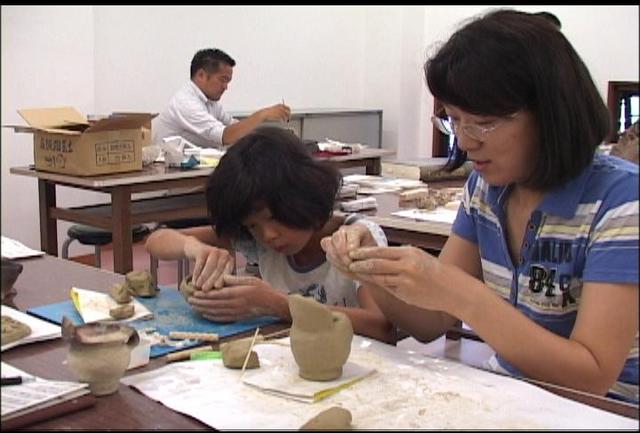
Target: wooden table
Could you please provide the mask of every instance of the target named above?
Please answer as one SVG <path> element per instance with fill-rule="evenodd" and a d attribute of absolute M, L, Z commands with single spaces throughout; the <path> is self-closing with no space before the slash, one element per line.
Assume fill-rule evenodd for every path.
<path fill-rule="evenodd" d="M 174 430 L 189 429 L 211 429 L 207 425 L 169 409 L 127 386 L 121 385 L 117 394 L 98 398 L 94 406 L 56 418 L 30 425 L 28 429 L 44 430 L 61 429 L 100 429 L 133 430 L 170 429 Z M 14 300 L 17 309 L 24 311 L 32 307 L 68 300 L 70 287 L 75 286 L 106 293 L 112 284 L 123 281 L 125 276 L 55 257 L 46 255 L 41 257 L 20 260 L 24 267 L 22 272 L 14 286 L 18 292 Z M 20 346 L 2 352 L 2 361 L 33 374 L 47 379 L 75 381 L 75 378 L 64 363 L 68 352 L 68 344 L 61 339 L 57 339 Z M 150 359 L 149 365 L 128 371 L 124 374 L 134 374 L 158 368 L 166 364 L 163 357 Z M 285 328 L 283 324 L 261 327 L 264 334 Z M 253 331 L 243 333 L 233 338 L 253 335 Z"/>
<path fill-rule="evenodd" d="M 95 405 L 83 410 L 33 424 L 25 428 L 34 430 L 73 429 L 91 430 L 108 429 L 112 430 L 191 429 L 212 429 L 203 423 L 174 411 L 126 386 L 120 385 L 118 393 L 98 398 Z M 74 285 L 93 290 L 104 292 L 114 283 L 123 281 L 124 276 L 47 255 L 43 257 L 20 260 L 24 268 L 15 285 L 17 295 L 14 301 L 18 309 L 24 311 L 29 308 L 68 299 L 69 288 Z M 54 380 L 76 380 L 64 363 L 67 353 L 67 344 L 60 339 L 14 347 L 2 353 L 2 361 L 41 377 Z M 554 393 L 609 411 L 637 419 L 638 407 L 552 385 L 535 383 Z M 420 350 L 433 356 L 446 357 L 450 359 L 470 361 L 469 352 L 465 355 L 463 345 L 480 344 L 472 341 L 450 342 L 441 339 L 433 343 L 420 346 Z M 165 365 L 163 358 L 155 358 L 146 366 L 127 371 L 126 375 L 152 370 Z M 281 329 L 284 325 L 272 325 L 263 329 L 266 333 Z M 246 332 L 237 337 L 253 335 L 253 332 Z"/>
<path fill-rule="evenodd" d="M 159 222 L 178 219 L 207 217 L 206 205 L 202 194 L 179 195 L 137 200 L 132 200 L 132 194 L 185 188 L 194 189 L 204 186 L 213 168 L 182 169 L 165 167 L 165 165 L 156 163 L 145 167 L 140 171 L 117 174 L 84 177 L 38 171 L 31 167 L 12 167 L 9 173 L 38 178 L 41 249 L 46 252 L 57 257 L 58 253 L 57 220 L 61 220 L 90 225 L 112 231 L 114 270 L 123 274 L 133 270 L 131 227 L 136 224 Z M 56 186 L 63 186 L 105 193 L 110 195 L 110 203 L 69 208 L 58 207 L 56 201 Z M 394 152 L 382 149 L 365 149 L 361 152 L 350 155 L 334 156 L 322 159 L 329 161 L 339 169 L 360 166 L 364 166 L 368 174 L 380 174 L 381 156 Z"/>

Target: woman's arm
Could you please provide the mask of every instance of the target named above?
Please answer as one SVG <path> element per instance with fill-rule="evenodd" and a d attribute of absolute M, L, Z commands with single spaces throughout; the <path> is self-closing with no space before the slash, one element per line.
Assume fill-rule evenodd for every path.
<path fill-rule="evenodd" d="M 470 290 L 468 302 L 459 306 L 458 315 L 499 354 L 529 377 L 601 395 L 605 394 L 620 374 L 638 331 L 638 286 L 631 284 L 614 284 L 586 282 L 583 287 L 576 322 L 570 337 L 564 338 L 547 330 L 527 317 L 511 305 L 489 291 L 486 286 L 476 283 Z"/>
<path fill-rule="evenodd" d="M 452 235 L 439 260 L 414 248 L 408 247 L 357 250 L 349 269 L 357 274 L 362 271 L 373 283 L 386 287 L 390 299 L 396 297 L 417 309 L 442 311 L 465 322 L 497 352 L 515 367 L 531 378 L 603 395 L 615 381 L 620 372 L 638 331 L 639 298 L 637 285 L 587 282 L 583 285 L 576 323 L 569 338 L 561 337 L 538 324 L 502 298 L 475 276 L 470 268 L 461 269 L 458 262 L 467 267 L 469 257 L 459 256 L 460 251 L 465 251 L 464 240 Z M 402 304 L 397 300 L 378 304 L 389 319 L 411 333 L 420 332 L 419 327 L 431 325 L 426 316 L 403 314 Z"/>

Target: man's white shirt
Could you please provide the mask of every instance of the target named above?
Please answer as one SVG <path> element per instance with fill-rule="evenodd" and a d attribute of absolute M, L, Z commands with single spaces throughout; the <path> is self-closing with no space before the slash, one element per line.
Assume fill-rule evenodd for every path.
<path fill-rule="evenodd" d="M 199 147 L 222 147 L 222 136 L 225 127 L 239 121 L 223 110 L 221 102 L 209 100 L 199 88 L 190 80 L 189 83 L 177 92 L 170 101 L 168 107 L 157 118 L 153 127 L 154 143 L 159 143 L 163 138 L 171 136 L 180 136 Z"/>

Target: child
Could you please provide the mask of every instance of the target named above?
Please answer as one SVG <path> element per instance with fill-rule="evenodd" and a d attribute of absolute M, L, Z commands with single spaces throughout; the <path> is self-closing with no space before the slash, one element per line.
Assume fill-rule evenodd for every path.
<path fill-rule="evenodd" d="M 343 224 L 352 225 L 369 246 L 386 245 L 386 238 L 380 227 L 370 221 L 358 220 L 357 215 L 342 217 L 333 215 L 334 202 L 341 183 L 341 177 L 337 169 L 316 160 L 307 152 L 299 138 L 290 132 L 277 127 L 263 127 L 240 139 L 222 158 L 207 182 L 206 197 L 212 227 L 199 227 L 178 231 L 164 228 L 155 232 L 146 240 L 147 251 L 161 259 L 175 259 L 186 257 L 194 261 L 193 283 L 202 289 L 188 300 L 194 309 L 210 320 L 226 322 L 259 315 L 273 315 L 290 322 L 287 294 L 294 293 L 310 296 L 334 310 L 344 312 L 351 320 L 354 332 L 388 342 L 395 342 L 396 332 L 378 308 L 366 287 L 343 275 L 328 262 L 320 244 L 321 239 L 332 234 Z M 258 263 L 262 278 L 229 275 L 235 267 L 235 251 L 241 252 L 249 261 Z"/>

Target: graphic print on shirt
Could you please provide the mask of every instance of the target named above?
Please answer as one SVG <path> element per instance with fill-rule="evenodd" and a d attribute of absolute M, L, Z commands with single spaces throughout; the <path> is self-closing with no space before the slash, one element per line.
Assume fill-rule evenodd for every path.
<path fill-rule="evenodd" d="M 572 276 L 571 270 L 573 261 L 572 245 L 570 241 L 554 239 L 539 239 L 535 242 L 531 258 L 532 263 L 529 268 L 529 280 L 528 287 L 533 296 L 538 296 L 538 303 L 546 304 L 550 306 L 563 308 L 576 304 L 576 300 L 570 291 Z M 539 298 L 544 295 L 544 299 Z"/>
<path fill-rule="evenodd" d="M 313 283 L 305 288 L 298 290 L 300 294 L 306 297 L 310 296 L 314 298 L 318 302 L 323 304 L 327 304 L 327 294 L 324 285 L 316 283 Z M 347 306 L 346 299 L 342 297 L 342 305 L 346 307 Z M 333 304 L 338 306 L 338 301 Z"/>

